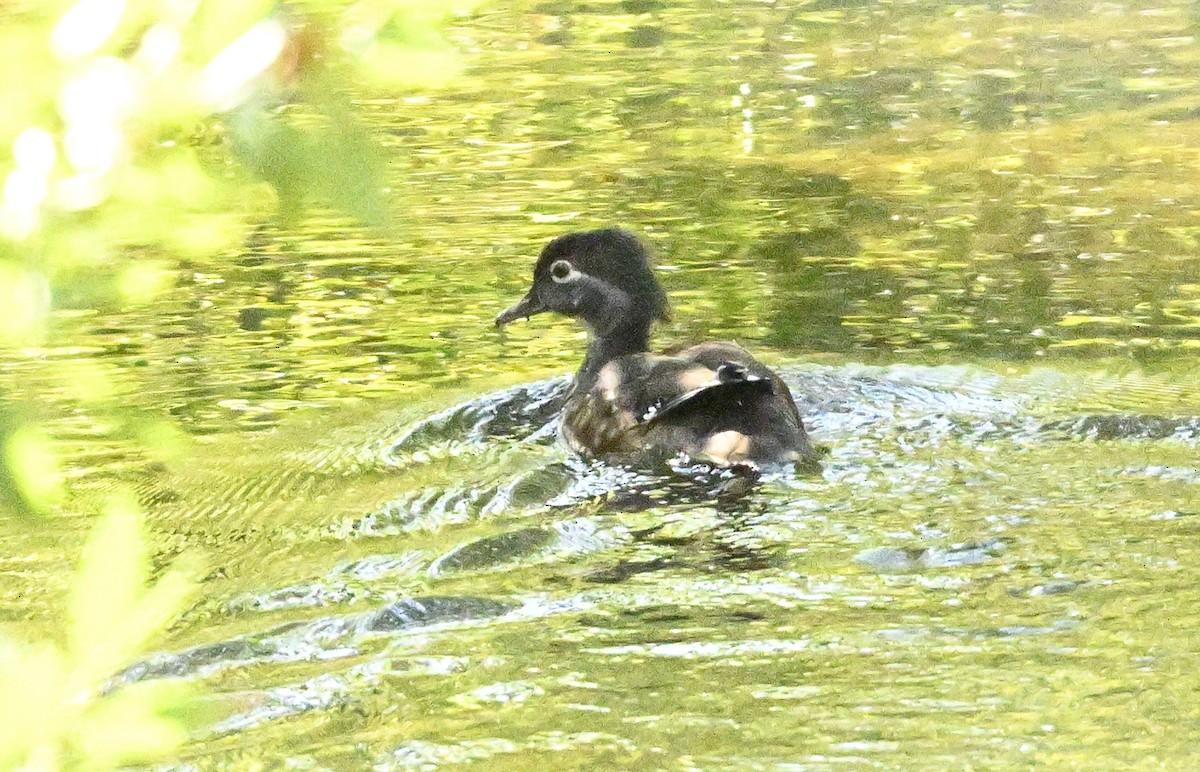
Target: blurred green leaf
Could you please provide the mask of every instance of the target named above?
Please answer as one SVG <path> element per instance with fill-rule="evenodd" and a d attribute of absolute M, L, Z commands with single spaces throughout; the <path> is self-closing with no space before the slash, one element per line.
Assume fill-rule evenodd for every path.
<path fill-rule="evenodd" d="M 188 738 L 187 728 L 170 715 L 174 708 L 194 698 L 194 689 L 180 682 L 162 681 L 131 685 L 102 700 L 87 714 L 74 741 L 81 758 L 80 768 L 101 770 L 127 764 L 152 761 L 165 756 L 179 748 Z"/>
<path fill-rule="evenodd" d="M 338 109 L 335 104 L 330 111 L 330 124 L 320 137 L 318 143 L 325 152 L 315 154 L 312 160 L 321 193 L 337 208 L 378 229 L 384 226 L 387 212 L 383 195 L 384 183 L 383 168 L 384 162 L 378 146 L 351 109 Z"/>
<path fill-rule="evenodd" d="M 164 261 L 141 260 L 130 265 L 123 270 L 119 279 L 120 292 L 126 301 L 133 304 L 145 304 L 150 302 L 169 286 L 174 275 Z"/>
<path fill-rule="evenodd" d="M 189 59 L 194 62 L 206 63 L 234 40 L 271 12 L 276 5 L 275 0 L 208 0 L 199 4 L 189 30 Z"/>
<path fill-rule="evenodd" d="M 23 73 L 35 72 L 44 73 L 53 71 L 53 62 L 46 40 L 45 28 L 35 25 L 5 24 L 0 29 L 0 78 L 2 78 L 5 109 L 0 112 L 0 137 L 9 140 L 31 123 L 43 123 L 53 116 L 53 106 L 47 99 L 45 77 L 19 77 Z M 0 147 L 7 154 L 8 146 L 6 141 Z"/>
<path fill-rule="evenodd" d="M 365 78 L 374 86 L 387 89 L 400 89 L 414 86 L 431 87 L 447 82 L 461 71 L 461 59 L 456 52 L 444 49 L 417 49 L 401 44 L 381 43 L 376 44 L 363 55 L 361 67 Z"/>
<path fill-rule="evenodd" d="M 388 223 L 383 157 L 347 93 L 363 82 L 402 88 L 439 82 L 457 72 L 459 56 L 442 38 L 441 25 L 457 9 L 475 4 L 417 0 L 314 0 L 283 5 L 273 0 L 197 0 L 193 2 L 122 2 L 118 0 L 50 0 L 6 10 L 0 34 L 0 73 L 5 109 L 0 116 L 0 302 L 0 348 L 56 347 L 49 330 L 55 309 L 85 319 L 111 308 L 150 302 L 174 284 L 187 260 L 227 252 L 243 243 L 248 227 L 273 213 L 295 220 L 311 203 L 338 209 L 378 228 Z M 184 559 L 149 586 L 150 558 L 141 509 L 132 493 L 109 500 L 83 550 L 68 600 L 64 647 L 0 640 L 0 713 L 0 768 L 57 769 L 67 765 L 91 770 L 152 761 L 178 748 L 188 737 L 181 716 L 190 710 L 189 688 L 159 681 L 105 691 L 107 681 L 176 618 L 194 589 L 195 568 Z M 53 444 L 26 407 L 0 398 L 0 505 L 12 512 L 43 514 L 71 502 Z M 55 392 L 47 404 L 84 404 L 161 459 L 174 458 L 186 446 L 178 431 L 155 416 L 130 417 L 119 399 L 133 388 L 119 370 L 90 360 L 67 363 L 48 357 L 46 388 Z"/>
<path fill-rule="evenodd" d="M 111 624 L 116 619 L 127 620 L 132 614 L 143 587 L 148 570 L 146 548 L 141 536 L 140 513 L 135 501 L 123 497 L 110 500 L 106 511 L 94 527 L 82 554 L 70 595 L 68 611 L 69 647 L 73 659 L 84 661 L 94 677 L 101 677 L 120 666 L 127 630 Z"/>
<path fill-rule="evenodd" d="M 0 703 L 0 769 L 10 769 L 19 765 L 32 750 L 47 745 L 54 746 L 62 724 L 54 720 L 61 707 L 60 702 L 66 692 L 67 678 L 66 668 L 61 652 L 47 644 L 22 645 L 0 637 L 0 694 L 7 695 Z"/>
<path fill-rule="evenodd" d="M 4 438 L 3 457 L 7 476 L 16 493 L 30 511 L 43 515 L 60 502 L 64 494 L 63 478 L 57 457 L 50 446 L 49 440 L 41 431 L 31 426 L 19 426 Z"/>
<path fill-rule="evenodd" d="M 111 500 L 89 539 L 82 556 L 69 601 L 69 648 L 78 678 L 88 682 L 104 678 L 123 664 L 178 614 L 193 589 L 191 580 L 179 570 L 169 572 L 150 588 L 145 587 L 149 569 L 147 547 L 144 540 L 141 511 L 131 496 L 118 496 Z M 119 618 L 121 625 L 112 624 Z"/>
<path fill-rule="evenodd" d="M 37 342 L 44 334 L 44 326 L 49 308 L 50 298 L 49 285 L 39 273 L 11 262 L 0 260 L 0 307 L 5 310 L 0 316 L 0 347 L 30 345 Z"/>
<path fill-rule="evenodd" d="M 83 550 L 68 609 L 68 646 L 65 652 L 47 644 L 22 644 L 0 637 L 0 693 L 9 698 L 0 701 L 0 768 L 59 769 L 70 759 L 72 768 L 107 769 L 118 765 L 155 760 L 179 747 L 188 738 L 185 718 L 194 699 L 194 687 L 181 682 L 159 681 L 127 685 L 107 694 L 105 682 L 153 636 L 161 632 L 177 614 L 195 586 L 187 569 L 171 568 L 155 585 L 147 587 L 148 559 L 140 510 L 131 496 L 113 498 L 91 533 Z"/>
<path fill-rule="evenodd" d="M 386 208 L 383 196 L 383 163 L 377 144 L 347 107 L 333 103 L 322 106 L 321 127 L 305 132 L 287 122 L 287 118 L 251 107 L 244 108 L 230 117 L 233 146 L 243 164 L 270 184 L 278 196 L 282 216 L 286 221 L 298 217 L 310 200 L 345 211 L 369 226 L 380 228 L 386 221 Z"/>
<path fill-rule="evenodd" d="M 168 462 L 177 460 L 184 455 L 188 446 L 187 437 L 175 424 L 162 420 L 157 420 L 144 424 L 139 428 L 137 433 L 141 443 L 147 450 L 152 457 L 161 462 Z"/>

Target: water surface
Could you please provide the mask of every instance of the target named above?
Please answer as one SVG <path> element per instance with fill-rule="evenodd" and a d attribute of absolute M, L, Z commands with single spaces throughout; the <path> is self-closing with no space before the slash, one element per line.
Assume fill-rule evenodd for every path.
<path fill-rule="evenodd" d="M 104 492 L 132 484 L 150 511 L 158 562 L 197 548 L 211 557 L 200 601 L 123 679 L 194 678 L 211 690 L 216 714 L 180 759 L 203 768 L 285 763 L 333 768 L 425 768 L 479 761 L 495 767 L 746 768 L 1108 766 L 1187 768 L 1197 763 L 1197 568 L 1200 304 L 1198 17 L 1193 3 L 626 2 L 493 7 L 452 30 L 471 67 L 446 90 L 425 95 L 363 94 L 360 101 L 387 150 L 396 235 L 385 239 L 320 212 L 286 231 L 265 222 L 238 252 L 184 266 L 170 292 L 151 308 L 59 312 L 52 346 L 4 355 L 0 388 L 35 405 L 70 461 L 74 493 L 65 515 L 38 532 L 5 526 L 0 618 L 25 635 L 54 632 L 73 555 Z M 782 365 L 816 439 L 831 449 L 820 477 L 772 476 L 742 497 L 715 497 L 719 475 L 633 471 L 578 461 L 552 444 L 554 404 L 584 345 L 578 330 L 546 318 L 496 334 L 489 320 L 522 292 L 540 244 L 566 230 L 616 223 L 637 230 L 652 247 L 675 310 L 658 341 L 734 337 Z M 81 384 L 108 384 L 110 400 L 169 417 L 189 435 L 185 459 L 156 458 L 136 424 L 115 425 L 80 396 Z"/>

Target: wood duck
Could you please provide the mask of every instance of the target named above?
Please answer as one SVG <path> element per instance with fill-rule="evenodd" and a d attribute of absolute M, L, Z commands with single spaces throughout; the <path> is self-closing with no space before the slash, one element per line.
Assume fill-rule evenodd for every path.
<path fill-rule="evenodd" d="M 721 466 L 757 468 L 765 464 L 790 463 L 816 469 L 816 457 L 788 388 L 778 376 L 734 342 L 706 342 L 664 354 L 648 353 L 651 323 L 668 315 L 667 299 L 650 266 L 646 251 L 634 235 L 617 227 L 562 235 L 544 247 L 534 269 L 532 286 L 522 299 L 494 319 L 497 327 L 550 310 L 578 320 L 589 330 L 590 339 L 584 360 L 566 396 L 562 410 L 560 434 L 568 447 L 582 455 L 608 459 L 639 458 L 648 452 L 683 453 L 693 459 Z"/>

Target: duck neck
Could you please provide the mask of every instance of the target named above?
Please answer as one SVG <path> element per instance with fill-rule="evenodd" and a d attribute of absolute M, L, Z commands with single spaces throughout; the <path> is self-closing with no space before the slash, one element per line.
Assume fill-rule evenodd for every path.
<path fill-rule="evenodd" d="M 600 371 L 608 362 L 621 357 L 648 351 L 650 324 L 649 320 L 635 320 L 631 319 L 614 329 L 601 334 L 593 331 L 585 357 L 575 380 L 575 389 L 580 392 L 587 392 L 595 382 Z"/>

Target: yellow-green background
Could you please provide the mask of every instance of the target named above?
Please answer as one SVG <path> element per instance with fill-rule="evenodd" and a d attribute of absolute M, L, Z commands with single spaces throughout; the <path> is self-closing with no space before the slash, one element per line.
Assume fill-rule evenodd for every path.
<path fill-rule="evenodd" d="M 1189 767 L 1197 761 L 1195 516 L 1200 516 L 1195 438 L 1120 442 L 948 439 L 905 451 L 904 429 L 826 424 L 835 475 L 769 491 L 747 526 L 701 505 L 676 504 L 631 517 L 597 508 L 570 516 L 622 531 L 669 522 L 686 536 L 677 565 L 597 591 L 586 572 L 666 546 L 636 543 L 433 582 L 421 570 L 315 606 L 251 613 L 232 601 L 307 582 L 320 585 L 343 560 L 390 554 L 437 555 L 473 540 L 557 521 L 537 507 L 367 539 L 339 527 L 392 500 L 489 484 L 546 461 L 490 454 L 393 471 L 358 458 L 405 424 L 463 398 L 572 369 L 584 341 L 572 325 L 543 318 L 498 336 L 489 320 L 520 293 L 541 243 L 567 230 L 621 223 L 649 242 L 675 308 L 659 340 L 736 337 L 775 363 L 817 361 L 849 380 L 848 362 L 972 365 L 956 389 L 1025 399 L 1020 373 L 1047 366 L 1059 374 L 1022 409 L 1035 416 L 1100 412 L 1195 416 L 1200 323 L 1200 10 L 1191 2 L 621 2 L 492 4 L 452 22 L 447 33 L 465 68 L 442 84 L 414 91 L 350 85 L 351 100 L 382 152 L 387 207 L 381 231 L 318 208 L 282 223 L 264 185 L 221 216 L 240 246 L 188 255 L 114 242 L 102 261 L 60 281 L 47 337 L 0 354 L 0 392 L 47 433 L 64 462 L 70 494 L 59 515 L 35 526 L 14 516 L 1 533 L 0 620 L 13 635 L 54 638 L 85 527 L 108 491 L 132 485 L 148 510 L 155 567 L 195 550 L 209 566 L 196 606 L 154 644 L 165 651 L 261 632 L 276 624 L 365 611 L 390 598 L 428 593 L 561 601 L 574 611 L 404 640 L 385 656 L 365 643 L 355 659 L 233 667 L 201 680 L 228 713 L 272 690 L 343 674 L 349 685 L 325 706 L 195 742 L 184 752 L 205 766 L 289 758 L 337 768 L 394 763 L 414 747 L 443 762 L 477 758 L 490 765 L 676 768 L 869 767 Z M 937 545 L 987 540 L 1004 530 L 1005 549 L 983 565 L 879 576 L 853 559 L 879 545 Z M 150 257 L 168 278 L 152 302 L 135 306 L 86 291 L 109 272 Z M 218 121 L 186 133 L 198 156 L 218 166 L 228 153 Z M 745 537 L 770 555 L 764 568 L 722 561 L 720 544 Z M 384 660 L 398 672 L 427 666 L 431 675 L 355 680 L 348 667 Z M 475 693 L 497 683 L 523 697 L 507 702 Z M 1072 593 L 1030 593 L 1056 580 L 1082 583 Z M 945 406 L 916 400 L 933 421 Z"/>

